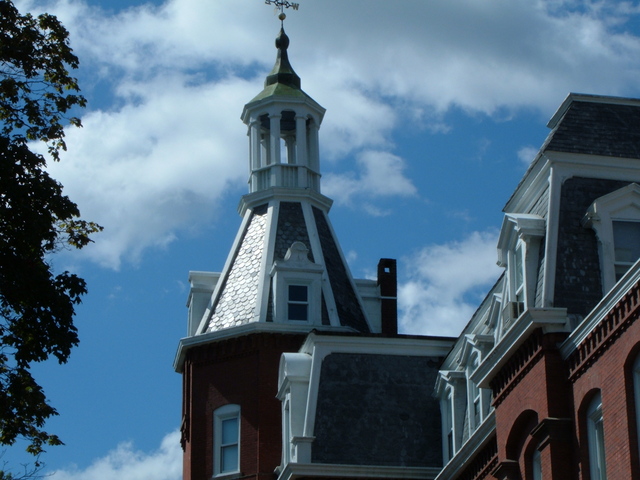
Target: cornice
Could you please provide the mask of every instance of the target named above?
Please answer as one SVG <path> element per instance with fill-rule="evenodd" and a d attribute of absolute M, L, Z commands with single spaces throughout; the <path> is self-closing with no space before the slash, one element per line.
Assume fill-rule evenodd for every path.
<path fill-rule="evenodd" d="M 528 339 L 532 332 L 538 328 L 543 328 L 543 333 L 565 331 L 567 322 L 567 312 L 565 308 L 537 308 L 527 310 L 513 325 L 488 354 L 476 370 L 471 376 L 471 380 L 475 382 L 480 388 L 491 388 L 491 382 L 501 369 L 524 342 Z"/>
<path fill-rule="evenodd" d="M 215 343 L 230 339 L 258 333 L 283 334 L 297 334 L 306 335 L 310 333 L 309 325 L 302 325 L 284 324 L 260 322 L 254 322 L 248 324 L 184 338 L 180 340 L 174 359 L 173 365 L 175 372 L 182 373 L 183 367 L 187 352 L 191 349 L 208 344 Z M 346 327 L 317 326 L 316 329 L 328 332 L 353 332 L 353 329 Z"/>
<path fill-rule="evenodd" d="M 456 477 L 475 460 L 479 452 L 488 445 L 488 444 L 495 436 L 496 423 L 495 420 L 495 411 L 492 411 L 478 428 L 474 432 L 444 467 L 436 478 L 436 480 L 447 480 Z"/>
<path fill-rule="evenodd" d="M 244 195 L 239 202 L 238 209 L 239 214 L 243 217 L 247 210 L 268 203 L 272 200 L 276 200 L 294 202 L 307 202 L 328 213 L 333 203 L 331 199 L 315 191 L 308 188 L 294 188 L 272 187 L 267 189 Z"/>
<path fill-rule="evenodd" d="M 381 466 L 361 465 L 356 465 L 300 463 L 289 463 L 281 470 L 278 480 L 292 480 L 300 478 L 320 477 L 327 478 L 364 478 L 369 479 L 373 478 L 388 479 L 415 479 L 430 480 L 435 479 L 441 469 L 436 467 Z"/>

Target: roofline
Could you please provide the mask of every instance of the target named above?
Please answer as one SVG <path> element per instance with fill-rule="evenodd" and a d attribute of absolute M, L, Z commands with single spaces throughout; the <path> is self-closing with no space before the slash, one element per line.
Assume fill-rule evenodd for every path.
<path fill-rule="evenodd" d="M 551 129 L 555 128 L 572 103 L 580 101 L 584 102 L 608 104 L 616 104 L 640 106 L 640 99 L 628 97 L 611 96 L 603 95 L 576 93 L 571 92 L 567 96 L 560 106 L 551 118 L 547 124 L 547 126 Z"/>

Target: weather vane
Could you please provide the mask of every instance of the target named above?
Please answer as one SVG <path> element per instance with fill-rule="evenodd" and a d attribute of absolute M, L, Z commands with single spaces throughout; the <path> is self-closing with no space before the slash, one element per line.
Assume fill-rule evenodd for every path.
<path fill-rule="evenodd" d="M 282 23 L 286 17 L 284 10 L 286 8 L 291 8 L 294 10 L 298 10 L 300 4 L 296 3 L 290 2 L 286 0 L 265 0 L 265 4 L 271 5 L 275 5 L 277 12 L 278 8 L 280 12 L 279 16 L 279 20 L 280 19 Z"/>

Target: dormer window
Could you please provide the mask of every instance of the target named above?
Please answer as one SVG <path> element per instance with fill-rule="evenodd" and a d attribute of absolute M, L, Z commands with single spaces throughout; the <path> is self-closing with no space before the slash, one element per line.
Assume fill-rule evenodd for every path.
<path fill-rule="evenodd" d="M 515 250 L 513 258 L 513 273 L 510 277 L 513 283 L 512 286 L 513 291 L 511 297 L 513 301 L 512 307 L 514 311 L 512 316 L 515 318 L 519 317 L 524 312 L 525 300 L 524 266 L 523 255 L 523 246 L 521 242 L 519 242 Z"/>
<path fill-rule="evenodd" d="M 323 267 L 310 261 L 308 257 L 309 250 L 302 242 L 294 242 L 287 251 L 284 260 L 277 260 L 272 268 L 271 273 L 273 280 L 274 302 L 274 318 L 276 322 L 293 322 L 297 323 L 306 322 L 314 324 L 321 324 L 321 308 L 322 296 L 321 291 Z"/>
<path fill-rule="evenodd" d="M 583 226 L 592 228 L 597 235 L 603 293 L 608 292 L 640 256 L 640 188 L 638 184 L 633 183 L 596 199 L 588 209 L 582 222 Z"/>
<path fill-rule="evenodd" d="M 614 258 L 615 278 L 617 282 L 635 262 L 640 256 L 640 221 L 623 221 L 615 220 L 612 222 L 614 246 Z"/>
<path fill-rule="evenodd" d="M 533 307 L 535 300 L 540 244 L 545 232 L 545 220 L 538 215 L 530 214 L 511 214 L 507 213 L 504 219 L 498 242 L 498 265 L 506 268 L 507 279 L 503 297 L 507 300 L 502 304 L 503 312 L 503 327 L 506 331 L 517 318 L 521 316 L 527 308 Z"/>

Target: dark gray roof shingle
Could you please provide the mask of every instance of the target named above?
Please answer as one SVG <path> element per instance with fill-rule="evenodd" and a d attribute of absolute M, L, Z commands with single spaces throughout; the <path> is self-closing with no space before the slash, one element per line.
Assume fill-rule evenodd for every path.
<path fill-rule="evenodd" d="M 581 101 L 573 101 L 548 141 L 545 149 L 554 151 L 628 158 L 640 158 L 640 107 L 632 105 Z"/>

